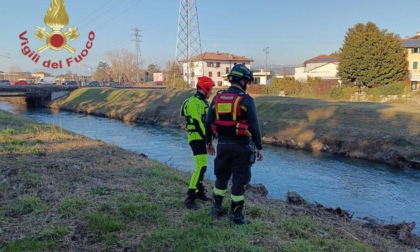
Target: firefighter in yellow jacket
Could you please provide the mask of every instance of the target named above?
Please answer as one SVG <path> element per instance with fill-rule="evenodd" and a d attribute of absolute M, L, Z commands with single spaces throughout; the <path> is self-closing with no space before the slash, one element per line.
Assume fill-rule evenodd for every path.
<path fill-rule="evenodd" d="M 186 99 L 182 104 L 180 114 L 186 118 L 186 128 L 188 132 L 188 141 L 193 153 L 195 164 L 195 168 L 190 180 L 187 196 L 184 202 L 186 207 L 189 209 L 197 209 L 196 199 L 207 201 L 211 199 L 206 195 L 206 191 L 203 184 L 204 175 L 207 169 L 207 152 L 205 138 L 205 130 L 204 123 L 206 119 L 207 112 L 209 105 L 208 99 L 212 93 L 214 83 L 212 79 L 208 77 L 199 77 L 197 81 L 197 91 L 195 95 Z"/>

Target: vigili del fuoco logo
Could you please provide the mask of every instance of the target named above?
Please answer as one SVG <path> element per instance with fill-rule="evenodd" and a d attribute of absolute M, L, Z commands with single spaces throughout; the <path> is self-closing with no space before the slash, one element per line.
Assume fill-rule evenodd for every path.
<path fill-rule="evenodd" d="M 76 49 L 71 46 L 71 42 L 79 38 L 78 27 L 70 27 L 63 31 L 64 27 L 68 26 L 69 22 L 69 17 L 66 11 L 64 0 L 51 0 L 51 3 L 44 17 L 44 22 L 50 29 L 43 27 L 36 27 L 36 32 L 33 36 L 46 44 L 40 47 L 35 51 L 29 47 L 29 40 L 27 36 L 27 30 L 18 35 L 21 42 L 21 52 L 36 64 L 41 60 L 41 53 L 44 51 L 49 49 L 55 51 L 66 50 L 72 54 L 76 54 Z M 93 46 L 93 41 L 95 37 L 95 33 L 91 30 L 88 35 L 85 47 L 81 52 L 74 57 L 70 57 L 63 60 L 53 61 L 49 59 L 41 61 L 43 67 L 56 69 L 63 68 L 64 66 L 71 67 L 72 63 L 79 63 L 88 55 L 89 51 Z"/>

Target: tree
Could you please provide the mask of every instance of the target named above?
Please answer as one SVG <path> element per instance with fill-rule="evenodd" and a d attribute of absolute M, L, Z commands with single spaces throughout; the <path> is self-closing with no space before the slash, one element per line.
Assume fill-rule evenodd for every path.
<path fill-rule="evenodd" d="M 151 63 L 153 64 L 148 65 L 146 72 L 146 81 L 154 80 L 153 79 L 153 73 L 157 73 L 161 71 L 160 70 L 157 64 L 155 63 Z"/>
<path fill-rule="evenodd" d="M 340 63 L 338 67 L 338 74 L 341 78 L 344 84 L 362 83 L 367 86 L 380 85 L 386 85 L 393 82 L 404 80 L 408 75 L 408 69 L 407 52 L 402 46 L 402 41 L 399 36 L 389 33 L 385 30 L 380 30 L 373 22 L 369 22 L 365 25 L 360 23 L 349 29 L 345 37 L 344 43 L 339 51 Z"/>
<path fill-rule="evenodd" d="M 106 52 L 106 56 L 110 63 L 111 64 L 110 69 L 110 75 L 113 81 L 124 82 L 131 82 L 138 81 L 142 75 L 144 77 L 144 70 L 140 69 L 137 65 L 136 60 L 136 55 L 133 53 L 125 49 L 122 49 L 118 51 L 110 51 Z"/>
<path fill-rule="evenodd" d="M 341 55 L 339 54 L 341 53 L 337 51 L 332 53 L 328 56 L 333 57 L 339 59 Z"/>
<path fill-rule="evenodd" d="M 180 65 L 175 61 L 168 61 L 166 65 L 166 69 L 164 73 L 168 89 L 169 88 L 186 88 L 187 84 L 184 80 L 182 74 L 182 69 Z"/>
<path fill-rule="evenodd" d="M 147 67 L 147 71 L 150 75 L 151 74 L 155 73 L 160 72 L 159 66 L 155 63 L 151 64 Z"/>
<path fill-rule="evenodd" d="M 22 71 L 20 67 L 21 66 L 16 65 L 12 65 L 9 69 L 9 80 L 12 82 L 14 82 L 18 80 L 19 79 L 24 79 L 24 77 L 22 77 Z"/>
<path fill-rule="evenodd" d="M 99 81 L 102 82 L 106 81 L 110 81 L 109 78 L 110 78 L 109 74 L 110 68 L 108 64 L 109 63 L 103 62 L 99 62 L 95 72 L 94 74 L 94 78 Z"/>

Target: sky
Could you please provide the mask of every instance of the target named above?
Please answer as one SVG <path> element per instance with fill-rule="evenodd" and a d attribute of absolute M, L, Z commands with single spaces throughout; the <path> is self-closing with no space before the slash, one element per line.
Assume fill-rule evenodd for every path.
<path fill-rule="evenodd" d="M 418 15 L 420 0 L 317 0 L 253 0 L 196 0 L 202 52 L 223 52 L 254 59 L 250 67 L 264 67 L 267 61 L 267 65 L 294 65 L 301 64 L 306 60 L 322 54 L 330 54 L 339 50 L 343 43 L 347 31 L 358 23 L 373 22 L 382 30 L 398 35 L 402 38 L 413 36 L 420 30 Z M 30 72 L 41 71 L 55 75 L 70 72 L 88 75 L 93 73 L 100 62 L 107 62 L 106 53 L 123 49 L 135 52 L 134 29 L 140 29 L 140 53 L 144 68 L 151 64 L 157 64 L 160 69 L 165 69 L 167 62 L 175 60 L 180 0 L 64 0 L 70 23 L 62 29 L 63 32 L 72 27 L 78 27 L 79 38 L 66 43 L 75 49 L 74 53 L 64 49 L 57 51 L 47 49 L 41 53 L 37 53 L 37 49 L 47 44 L 34 37 L 37 27 L 46 28 L 48 33 L 52 30 L 44 23 L 44 17 L 52 0 L 1 0 L 0 71 L 9 71 L 13 69 Z M 25 46 L 40 56 L 37 62 L 21 52 Z M 69 67 L 65 60 L 79 56 L 84 50 L 84 54 L 80 63 L 71 62 Z M 51 61 L 49 67 L 43 66 L 45 61 Z M 88 40 L 93 45 L 87 49 Z M 55 61 L 56 68 L 51 67 Z"/>

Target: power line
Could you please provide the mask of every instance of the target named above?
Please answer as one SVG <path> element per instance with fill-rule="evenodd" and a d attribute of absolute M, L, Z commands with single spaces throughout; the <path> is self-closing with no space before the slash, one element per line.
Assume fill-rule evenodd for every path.
<path fill-rule="evenodd" d="M 101 27 L 107 23 L 108 23 L 118 17 L 124 16 L 122 14 L 128 11 L 133 9 L 136 5 L 140 4 L 143 0 L 140 0 L 136 1 L 136 2 L 125 9 L 123 9 L 123 10 L 112 17 L 111 18 L 107 18 L 107 20 L 103 22 L 94 29 L 95 30 L 99 29 Z"/>
<path fill-rule="evenodd" d="M 112 10 L 120 3 L 118 2 L 103 13 L 100 13 L 98 12 L 110 3 L 114 1 L 112 0 L 108 0 L 107 2 L 103 4 L 97 9 L 94 11 L 99 15 L 96 17 L 91 21 L 85 22 L 89 24 L 97 20 L 98 20 L 99 17 L 101 17 L 105 16 L 106 13 L 111 11 Z M 91 13 L 80 20 L 77 21 L 79 22 L 74 25 L 77 26 L 84 25 L 83 22 L 84 21 L 88 19 L 88 18 L 92 18 L 92 17 Z"/>

